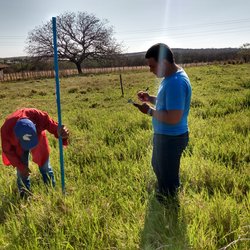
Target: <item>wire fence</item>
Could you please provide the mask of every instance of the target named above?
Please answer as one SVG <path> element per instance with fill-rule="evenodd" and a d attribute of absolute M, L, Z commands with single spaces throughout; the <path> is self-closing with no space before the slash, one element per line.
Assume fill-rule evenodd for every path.
<path fill-rule="evenodd" d="M 1 74 L 0 77 L 0 82 L 10 81 L 25 80 L 35 79 L 48 78 L 54 78 L 54 70 L 49 70 L 51 71 L 32 71 L 13 73 L 5 74 Z M 144 70 L 148 69 L 148 66 L 125 66 L 123 67 L 117 67 L 95 68 L 86 68 L 82 70 L 84 75 L 85 74 L 107 73 L 117 72 L 120 72 L 130 70 Z M 59 76 L 61 77 L 65 77 L 69 76 L 78 75 L 78 73 L 77 69 L 68 69 L 64 70 L 60 70 L 59 72 Z M 204 65 L 213 64 L 208 62 L 204 63 L 200 63 L 196 63 L 184 64 L 179 65 L 183 67 L 183 68 L 193 66 L 200 66 Z"/>

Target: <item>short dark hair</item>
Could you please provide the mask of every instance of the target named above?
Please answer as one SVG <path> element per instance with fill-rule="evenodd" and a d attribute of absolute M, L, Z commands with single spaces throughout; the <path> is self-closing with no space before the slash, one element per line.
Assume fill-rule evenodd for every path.
<path fill-rule="evenodd" d="M 174 63 L 174 58 L 172 50 L 165 44 L 161 43 L 158 43 L 149 48 L 145 55 L 145 57 L 146 59 L 153 58 L 158 62 L 164 59 L 165 59 L 170 63 Z"/>

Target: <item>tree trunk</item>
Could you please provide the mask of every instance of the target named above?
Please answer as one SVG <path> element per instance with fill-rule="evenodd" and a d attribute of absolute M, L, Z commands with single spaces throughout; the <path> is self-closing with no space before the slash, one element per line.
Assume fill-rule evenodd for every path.
<path fill-rule="evenodd" d="M 79 62 L 75 63 L 78 71 L 78 74 L 83 74 L 81 66 L 81 63 L 77 63 Z"/>

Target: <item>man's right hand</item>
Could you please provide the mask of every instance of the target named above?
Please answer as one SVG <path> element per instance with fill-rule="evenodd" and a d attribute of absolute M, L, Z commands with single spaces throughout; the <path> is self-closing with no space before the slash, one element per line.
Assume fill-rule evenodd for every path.
<path fill-rule="evenodd" d="M 150 97 L 148 93 L 143 91 L 139 91 L 137 94 L 138 97 L 140 101 L 145 102 L 149 102 L 149 99 Z"/>

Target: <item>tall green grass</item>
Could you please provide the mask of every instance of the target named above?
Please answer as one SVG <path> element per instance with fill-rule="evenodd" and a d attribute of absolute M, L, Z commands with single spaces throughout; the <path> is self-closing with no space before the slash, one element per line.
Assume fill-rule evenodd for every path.
<path fill-rule="evenodd" d="M 48 135 L 51 148 L 51 162 L 54 168 L 57 181 L 56 189 L 44 187 L 37 165 L 30 163 L 33 196 L 26 201 L 19 198 L 17 193 L 15 168 L 0 165 L 0 249 L 143 249 L 147 250 L 156 249 L 224 249 L 250 249 L 249 185 L 250 181 L 250 135 L 250 85 L 249 64 L 239 65 L 208 66 L 187 68 L 193 87 L 193 95 L 189 119 L 190 129 L 190 143 L 181 160 L 181 179 L 182 185 L 179 195 L 179 206 L 171 199 L 165 207 L 158 203 L 154 196 L 155 177 L 150 164 L 152 149 L 152 128 L 150 118 L 140 113 L 131 105 L 126 102 L 128 98 L 136 99 L 136 91 L 149 87 L 149 92 L 155 94 L 159 83 L 151 73 L 144 71 L 122 73 L 125 97 L 121 97 L 119 75 L 113 74 L 91 75 L 61 79 L 62 122 L 67 125 L 71 132 L 70 145 L 64 150 L 65 168 L 66 196 L 62 195 L 60 184 L 60 173 L 58 143 L 56 139 Z M 21 107 L 35 107 L 46 111 L 55 119 L 57 118 L 54 79 L 44 79 L 35 81 L 0 83 L 0 114 L 1 124 L 8 114 Z"/>

